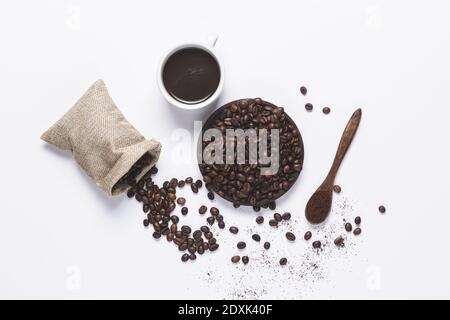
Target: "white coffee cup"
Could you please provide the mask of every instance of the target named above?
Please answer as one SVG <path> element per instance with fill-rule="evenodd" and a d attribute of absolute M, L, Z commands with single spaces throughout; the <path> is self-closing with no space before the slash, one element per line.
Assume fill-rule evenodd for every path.
<path fill-rule="evenodd" d="M 160 91 L 166 100 L 175 107 L 186 110 L 196 110 L 205 109 L 214 105 L 221 93 L 223 88 L 224 78 L 224 72 L 220 60 L 215 53 L 213 49 L 218 39 L 218 36 L 214 34 L 207 37 L 207 39 L 203 42 L 189 42 L 178 45 L 167 52 L 162 58 L 158 69 L 157 80 Z M 163 70 L 166 62 L 172 55 L 180 50 L 187 48 L 198 48 L 203 50 L 210 54 L 217 62 L 220 72 L 220 79 L 216 90 L 210 97 L 205 100 L 195 104 L 189 104 L 178 101 L 170 95 L 163 83 Z"/>

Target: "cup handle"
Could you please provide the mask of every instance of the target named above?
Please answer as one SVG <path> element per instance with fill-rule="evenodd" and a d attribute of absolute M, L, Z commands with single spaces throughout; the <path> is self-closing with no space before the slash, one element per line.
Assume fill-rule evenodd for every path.
<path fill-rule="evenodd" d="M 209 47 L 214 48 L 215 45 L 217 41 L 219 36 L 216 34 L 211 34 L 206 37 L 206 43 Z"/>

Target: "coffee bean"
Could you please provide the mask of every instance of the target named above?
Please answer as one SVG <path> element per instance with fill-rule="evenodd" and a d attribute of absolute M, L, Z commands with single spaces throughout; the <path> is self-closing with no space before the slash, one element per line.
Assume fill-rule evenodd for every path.
<path fill-rule="evenodd" d="M 256 219 L 256 223 L 258 224 L 262 224 L 264 221 L 264 217 L 262 216 L 258 216 Z"/>
<path fill-rule="evenodd" d="M 197 253 L 201 255 L 205 252 L 205 249 L 203 245 L 200 245 L 197 249 Z"/>
<path fill-rule="evenodd" d="M 214 216 L 218 216 L 220 211 L 215 207 L 211 207 L 210 210 L 211 215 Z"/>
<path fill-rule="evenodd" d="M 171 200 L 174 201 L 176 199 L 176 195 L 173 193 L 168 193 L 167 197 Z"/>
<path fill-rule="evenodd" d="M 233 256 L 231 259 L 232 263 L 238 263 L 240 260 L 240 256 Z"/>
<path fill-rule="evenodd" d="M 217 241 L 216 238 L 210 238 L 212 239 L 208 239 L 209 246 L 210 245 L 216 244 Z"/>
<path fill-rule="evenodd" d="M 154 233 L 153 231 L 153 236 L 155 239 L 159 239 L 161 237 L 161 233 L 155 231 Z"/>
<path fill-rule="evenodd" d="M 239 230 L 237 227 L 233 226 L 232 225 L 229 229 L 229 230 L 232 234 L 236 234 L 240 231 Z"/>
<path fill-rule="evenodd" d="M 361 217 L 359 216 L 357 216 L 354 221 L 356 225 L 360 225 L 361 223 Z"/>
<path fill-rule="evenodd" d="M 270 203 L 269 201 L 269 209 L 271 210 L 275 210 L 276 208 L 276 202 L 275 201 L 271 201 Z"/>
<path fill-rule="evenodd" d="M 213 192 L 208 192 L 207 196 L 209 200 L 214 200 L 215 197 Z"/>
<path fill-rule="evenodd" d="M 286 234 L 286 238 L 290 241 L 294 241 L 296 240 L 296 236 L 291 232 L 287 232 Z"/>
<path fill-rule="evenodd" d="M 198 193 L 198 188 L 196 184 L 192 183 L 191 185 L 191 189 L 193 193 Z"/>
<path fill-rule="evenodd" d="M 135 195 L 135 190 L 134 188 L 130 188 L 127 192 L 128 199 L 129 198 L 133 198 Z"/>
<path fill-rule="evenodd" d="M 202 232 L 206 234 L 207 233 L 211 230 L 210 229 L 208 226 L 202 226 L 200 229 Z"/>
<path fill-rule="evenodd" d="M 259 212 L 261 209 L 261 207 L 257 205 L 255 205 L 254 207 L 253 205 L 253 209 L 255 212 Z"/>
<path fill-rule="evenodd" d="M 201 180 L 197 180 L 195 183 L 198 189 L 199 189 L 203 186 L 203 182 Z"/>
<path fill-rule="evenodd" d="M 302 95 L 306 95 L 307 93 L 307 88 L 305 86 L 301 86 L 300 89 L 300 91 Z"/>
<path fill-rule="evenodd" d="M 213 238 L 213 234 L 211 232 L 207 232 L 206 234 L 205 232 L 205 238 L 208 239 L 208 240 Z"/>
<path fill-rule="evenodd" d="M 186 182 L 183 180 L 179 180 L 177 185 L 179 188 L 183 188 L 185 186 Z"/>
<path fill-rule="evenodd" d="M 334 244 L 339 247 L 343 247 L 344 245 L 344 238 L 341 236 L 338 237 L 334 240 Z"/>
<path fill-rule="evenodd" d="M 176 224 L 180 221 L 179 220 L 178 216 L 174 215 L 172 215 L 170 219 L 171 219 L 172 223 Z"/>
<path fill-rule="evenodd" d="M 286 220 L 290 220 L 291 216 L 292 215 L 288 212 L 286 212 L 282 214 L 282 219 L 288 221 Z"/>
<path fill-rule="evenodd" d="M 180 197 L 177 199 L 177 203 L 180 205 L 184 205 L 186 203 L 186 199 L 184 197 Z"/>
<path fill-rule="evenodd" d="M 209 248 L 210 251 L 215 251 L 219 248 L 219 244 L 213 244 L 215 245 L 211 245 Z"/>
<path fill-rule="evenodd" d="M 324 114 L 329 114 L 331 110 L 329 107 L 324 107 L 322 110 Z"/>
<path fill-rule="evenodd" d="M 237 248 L 240 249 L 244 249 L 246 247 L 246 243 L 242 241 L 241 241 L 237 243 Z"/>
<path fill-rule="evenodd" d="M 146 227 L 148 227 L 149 223 L 149 220 L 148 219 L 144 219 L 143 221 L 143 225 Z"/>
<path fill-rule="evenodd" d="M 279 262 L 280 265 L 283 266 L 287 264 L 287 258 L 281 258 Z"/>
<path fill-rule="evenodd" d="M 189 259 L 189 254 L 186 253 L 182 255 L 181 258 L 182 262 L 187 262 Z"/>
<path fill-rule="evenodd" d="M 313 109 L 313 105 L 310 103 L 306 103 L 305 105 L 305 109 L 308 111 L 312 111 Z"/>
<path fill-rule="evenodd" d="M 266 242 L 264 243 L 264 247 L 267 251 L 269 249 L 271 245 L 270 246 L 270 242 Z"/>
<path fill-rule="evenodd" d="M 194 235 L 192 235 L 194 239 L 198 239 L 202 237 L 202 232 L 200 230 L 196 230 L 193 234 Z"/>
<path fill-rule="evenodd" d="M 252 237 L 252 239 L 258 242 L 262 239 L 261 238 L 258 234 L 253 234 Z"/>
<path fill-rule="evenodd" d="M 233 203 L 233 207 L 235 208 L 239 208 L 241 206 L 237 203 Z"/>
<path fill-rule="evenodd" d="M 200 205 L 199 211 L 198 209 L 199 214 L 205 214 L 207 211 L 207 207 L 203 205 L 201 207 Z"/>
<path fill-rule="evenodd" d="M 196 247 L 192 246 L 191 245 L 188 249 L 188 250 L 191 254 L 195 254 L 197 251 Z"/>
<path fill-rule="evenodd" d="M 354 235 L 360 235 L 362 231 L 361 228 L 357 228 L 353 231 Z"/>
<path fill-rule="evenodd" d="M 243 256 L 242 259 L 243 264 L 245 265 L 249 263 L 249 257 L 247 256 Z"/>
<path fill-rule="evenodd" d="M 340 193 L 342 190 L 340 186 L 338 185 L 334 185 L 333 187 L 333 191 L 336 193 Z"/>
<path fill-rule="evenodd" d="M 182 215 L 187 215 L 188 213 L 188 208 L 187 207 L 183 207 L 181 210 Z"/>
<path fill-rule="evenodd" d="M 206 219 L 209 225 L 213 225 L 215 221 L 215 218 L 212 216 L 211 216 Z"/>
<path fill-rule="evenodd" d="M 196 255 L 194 254 L 190 254 L 189 258 L 191 259 L 189 260 L 195 260 L 196 259 Z"/>
<path fill-rule="evenodd" d="M 171 233 L 168 233 L 166 237 L 167 241 L 173 241 L 175 236 L 174 233 L 170 232 Z"/>
<path fill-rule="evenodd" d="M 351 232 L 353 228 L 351 224 L 352 223 L 346 223 L 345 225 L 345 229 L 347 232 Z"/>
<path fill-rule="evenodd" d="M 181 228 L 182 233 L 186 234 L 184 235 L 189 235 L 191 232 L 191 228 L 189 226 L 185 225 L 184 224 Z"/>
<path fill-rule="evenodd" d="M 274 218 L 277 222 L 281 222 L 282 221 L 282 217 L 279 213 L 275 213 L 273 216 Z"/>
<path fill-rule="evenodd" d="M 170 227 L 170 231 L 175 234 L 178 230 L 177 231 L 178 227 L 177 229 L 177 224 L 175 224 L 173 223 Z"/>
<path fill-rule="evenodd" d="M 379 209 L 379 212 L 384 214 L 386 212 L 386 208 L 382 205 L 380 205 L 378 209 Z"/>
<path fill-rule="evenodd" d="M 218 222 L 218 226 L 220 229 L 224 229 L 225 227 L 225 223 L 223 220 Z"/>
<path fill-rule="evenodd" d="M 155 166 L 151 168 L 150 172 L 153 176 L 154 175 L 158 173 L 158 168 Z"/>
<path fill-rule="evenodd" d="M 322 245 L 320 241 L 314 241 L 312 245 L 313 247 L 313 248 L 317 249 L 321 248 Z"/>
<path fill-rule="evenodd" d="M 274 227 L 278 226 L 278 222 L 274 219 L 270 219 L 272 220 L 269 220 L 269 225 Z"/>

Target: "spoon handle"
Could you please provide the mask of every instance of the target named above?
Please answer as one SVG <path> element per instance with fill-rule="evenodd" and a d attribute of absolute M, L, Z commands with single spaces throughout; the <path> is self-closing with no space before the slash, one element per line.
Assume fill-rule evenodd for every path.
<path fill-rule="evenodd" d="M 343 159 L 354 137 L 359 125 L 361 119 L 362 113 L 360 108 L 354 112 L 349 121 L 342 135 L 332 166 L 322 186 L 326 188 L 332 187 L 334 183 L 335 177 Z"/>

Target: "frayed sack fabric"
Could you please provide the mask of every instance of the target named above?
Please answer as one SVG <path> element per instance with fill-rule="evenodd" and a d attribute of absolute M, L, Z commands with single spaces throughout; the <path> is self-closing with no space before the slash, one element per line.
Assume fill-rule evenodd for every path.
<path fill-rule="evenodd" d="M 162 144 L 153 139 L 148 140 L 128 122 L 112 100 L 103 81 L 98 79 L 68 112 L 56 123 L 42 135 L 41 139 L 61 149 L 72 152 L 74 158 L 91 179 L 95 182 L 97 186 L 109 195 L 116 195 L 125 191 L 127 187 L 123 186 L 115 187 L 116 183 L 120 180 L 145 153 L 150 154 L 150 160 L 136 179 L 139 179 L 153 167 L 159 158 Z"/>

